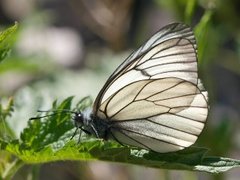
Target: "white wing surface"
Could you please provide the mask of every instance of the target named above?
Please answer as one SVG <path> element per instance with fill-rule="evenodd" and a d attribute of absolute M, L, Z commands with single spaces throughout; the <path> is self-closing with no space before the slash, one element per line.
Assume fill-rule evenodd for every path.
<path fill-rule="evenodd" d="M 207 93 L 203 88 L 198 78 L 197 69 L 197 56 L 196 43 L 192 31 L 187 25 L 176 23 L 165 27 L 153 36 L 143 45 L 129 56 L 116 70 L 110 77 L 99 94 L 94 104 L 94 115 L 105 120 L 111 124 L 110 130 L 113 137 L 122 143 L 144 148 L 159 152 L 168 152 L 180 150 L 191 145 L 195 142 L 202 130 L 208 114 Z"/>

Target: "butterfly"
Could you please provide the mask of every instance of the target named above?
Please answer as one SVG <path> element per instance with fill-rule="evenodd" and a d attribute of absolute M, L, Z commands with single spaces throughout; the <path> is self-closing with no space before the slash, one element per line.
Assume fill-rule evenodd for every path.
<path fill-rule="evenodd" d="M 197 67 L 197 47 L 195 38 L 191 29 L 188 25 L 181 23 L 174 23 L 166 26 L 161 29 L 128 57 L 113 73 L 108 79 L 96 98 L 93 107 L 82 112 L 76 113 L 74 119 L 76 127 L 86 132 L 104 140 L 113 139 L 122 144 L 138 147 L 162 153 L 178 151 L 190 146 L 195 143 L 203 129 L 208 115 L 208 97 L 198 76 Z"/>
<path fill-rule="evenodd" d="M 75 134 L 78 129 L 102 139 L 106 140 L 113 139 L 122 144 L 141 148 L 162 153 L 173 152 L 181 150 L 190 146 L 195 143 L 203 129 L 208 115 L 208 96 L 198 76 L 197 61 L 197 47 L 195 38 L 191 29 L 188 25 L 181 23 L 172 23 L 162 28 L 126 59 L 113 73 L 108 79 L 96 98 L 92 108 L 89 108 L 81 112 L 74 112 L 73 118 L 76 128 Z"/>

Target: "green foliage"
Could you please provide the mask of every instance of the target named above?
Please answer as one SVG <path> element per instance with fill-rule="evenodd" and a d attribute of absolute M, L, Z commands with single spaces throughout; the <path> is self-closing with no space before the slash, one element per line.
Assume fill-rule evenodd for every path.
<path fill-rule="evenodd" d="M 64 134 L 66 132 L 72 129 L 73 127 L 72 122 L 68 119 L 71 119 L 70 115 L 64 112 L 60 113 L 56 113 L 58 114 L 51 116 L 46 120 L 48 121 L 41 122 L 41 120 L 30 120 L 28 123 L 28 128 L 25 128 L 23 132 L 21 134 L 21 140 L 26 146 L 31 147 L 32 150 L 37 151 L 48 145 L 53 143 L 60 139 Z M 57 109 L 56 108 L 56 102 L 53 103 L 53 109 L 56 109 L 56 110 L 61 109 L 69 109 L 70 107 L 71 99 L 73 98 L 67 98 Z"/>
<path fill-rule="evenodd" d="M 18 25 L 16 22 L 15 25 L 9 28 L 4 31 L 0 32 L 0 62 L 7 56 L 10 50 L 12 44 L 14 40 L 14 36 L 16 32 Z"/>
<path fill-rule="evenodd" d="M 192 19 L 196 5 L 197 5 L 197 0 L 191 0 L 186 2 L 186 6 L 184 14 L 184 18 L 186 23 L 189 24 L 191 24 Z"/>
<path fill-rule="evenodd" d="M 0 141 L 1 149 L 13 154 L 22 161 L 22 163 L 32 164 L 37 163 L 43 163 L 62 160 L 98 160 L 132 164 L 141 165 L 149 167 L 168 169 L 203 171 L 213 173 L 223 172 L 232 168 L 240 166 L 240 161 L 232 159 L 217 157 L 206 157 L 207 149 L 203 148 L 192 147 L 182 151 L 171 153 L 166 153 L 162 154 L 127 146 L 123 146 L 114 141 L 105 141 L 91 137 L 85 135 L 81 136 L 81 142 L 77 143 L 79 138 L 77 134 L 74 139 L 71 139 L 75 129 L 71 120 L 71 116 L 67 113 L 60 110 L 70 110 L 73 98 L 69 97 L 58 106 L 56 102 L 53 103 L 53 111 L 58 113 L 51 114 L 51 110 L 47 115 L 51 115 L 44 118 L 30 120 L 28 123 L 28 127 L 25 128 L 21 135 L 20 139 L 7 141 L 3 140 Z M 80 111 L 87 107 L 91 101 L 86 97 L 84 100 L 79 103 Z"/>
<path fill-rule="evenodd" d="M 14 137 L 14 133 L 11 128 L 10 128 L 6 122 L 7 117 L 10 117 L 11 116 L 13 112 L 13 108 L 14 104 L 13 102 L 13 98 L 9 98 L 9 100 L 5 108 L 1 103 L 0 106 L 0 139 L 12 138 Z"/>
<path fill-rule="evenodd" d="M 213 12 L 211 10 L 207 10 L 202 17 L 200 21 L 196 27 L 195 28 L 195 33 L 198 44 L 198 58 L 200 63 L 202 63 L 204 59 L 204 62 L 208 62 L 205 60 L 207 59 L 206 57 L 208 53 L 209 49 L 211 49 L 210 45 L 212 44 L 209 41 L 210 36 L 209 31 L 211 23 L 211 19 Z"/>
<path fill-rule="evenodd" d="M 191 24 L 193 18 L 194 12 L 198 3 L 198 1 L 196 0 L 167 0 L 169 1 L 161 0 L 155 0 L 156 4 L 157 4 L 161 7 L 164 7 L 172 11 L 176 16 L 179 20 L 183 21 L 188 24 Z"/>

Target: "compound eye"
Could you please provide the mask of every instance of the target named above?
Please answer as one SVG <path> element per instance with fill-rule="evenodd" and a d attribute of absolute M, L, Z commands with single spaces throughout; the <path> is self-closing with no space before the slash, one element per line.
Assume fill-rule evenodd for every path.
<path fill-rule="evenodd" d="M 75 113 L 74 118 L 73 118 L 75 122 L 80 123 L 82 123 L 83 119 L 82 118 L 82 114 L 80 113 Z"/>

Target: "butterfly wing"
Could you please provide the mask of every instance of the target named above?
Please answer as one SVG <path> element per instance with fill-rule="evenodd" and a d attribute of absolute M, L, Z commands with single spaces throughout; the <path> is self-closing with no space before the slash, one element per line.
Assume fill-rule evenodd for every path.
<path fill-rule="evenodd" d="M 123 85 L 127 83 L 132 81 L 137 75 L 139 79 L 142 78 L 147 78 L 142 75 L 139 75 L 140 70 L 139 72 L 133 71 L 129 72 L 137 63 L 139 64 L 146 60 L 151 56 L 151 53 L 147 53 L 152 49 L 152 53 L 159 50 L 159 61 L 156 57 L 154 61 L 147 61 L 146 65 L 150 66 L 155 62 L 159 62 L 159 65 L 165 63 L 165 66 L 172 61 L 174 61 L 179 58 L 182 58 L 181 53 L 177 54 L 178 51 L 174 44 L 179 40 L 183 41 L 178 45 L 180 46 L 184 41 L 188 43 L 188 46 L 182 47 L 183 54 L 188 51 L 183 48 L 189 48 L 190 45 L 191 52 L 190 52 L 184 56 L 185 60 L 183 59 L 179 61 L 185 62 L 188 55 L 194 57 L 188 60 L 193 62 L 193 66 L 197 67 L 196 64 L 196 50 L 197 52 L 196 45 L 196 41 L 193 33 L 190 27 L 185 24 L 179 23 L 173 23 L 164 27 L 160 30 L 148 40 L 140 47 L 131 54 L 113 73 L 108 79 L 96 98 L 94 105 L 94 112 L 97 111 L 101 103 L 105 100 L 103 97 L 108 97 L 106 95 L 110 96 L 111 95 L 118 90 L 114 85 L 112 86 L 113 83 L 118 85 L 120 87 L 119 81 L 115 81 L 120 77 L 121 77 L 120 82 L 123 78 L 125 82 Z M 164 50 L 166 43 L 167 41 L 169 46 L 173 45 L 172 49 L 170 46 L 165 52 Z M 110 92 L 106 92 L 111 85 L 115 90 Z M 163 58 L 168 54 L 166 53 L 171 53 L 168 58 Z M 159 48 L 163 48 L 161 53 Z M 130 80 L 128 81 L 126 80 L 126 76 Z M 142 59 L 142 61 L 138 63 L 139 60 Z M 151 77 L 154 78 L 159 78 L 157 77 Z M 144 70 L 141 72 L 144 73 Z M 128 77 L 132 77 L 131 79 Z M 196 84 L 196 77 L 195 82 Z M 175 38 L 175 42 L 174 41 Z"/>
<path fill-rule="evenodd" d="M 185 24 L 179 23 L 173 23 L 164 27 L 155 34 L 139 48 L 132 53 L 115 71 L 110 77 L 109 80 L 110 80 L 123 69 L 125 69 L 129 63 L 133 61 L 142 55 L 150 50 L 150 49 L 159 44 L 170 39 L 179 38 L 184 38 L 190 41 L 196 51 L 196 41 L 193 33 L 190 27 Z"/>
<path fill-rule="evenodd" d="M 111 125 L 110 133 L 120 142 L 126 144 L 141 147 L 159 152 L 167 152 L 180 150 L 193 144 L 202 130 L 207 116 L 207 94 L 200 87 L 200 81 L 198 80 L 197 69 L 196 45 L 192 32 L 188 26 L 181 24 L 171 24 L 162 29 L 131 55 L 127 59 L 110 77 L 106 83 L 95 101 L 94 110 L 95 116 L 108 121 Z"/>

